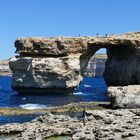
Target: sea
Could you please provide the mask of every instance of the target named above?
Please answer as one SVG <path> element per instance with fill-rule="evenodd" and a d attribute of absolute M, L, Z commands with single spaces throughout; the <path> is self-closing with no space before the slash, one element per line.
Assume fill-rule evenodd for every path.
<path fill-rule="evenodd" d="M 60 106 L 75 102 L 105 102 L 109 101 L 108 97 L 106 95 L 106 91 L 107 87 L 105 83 L 104 78 L 100 77 L 85 77 L 78 87 L 77 87 L 73 93 L 65 94 L 60 93 L 56 94 L 51 93 L 47 94 L 48 93 L 44 94 L 40 95 L 41 94 L 28 94 L 28 92 L 27 90 L 27 94 L 19 94 L 11 88 L 12 81 L 12 77 L 5 76 L 1 76 L 0 79 L 0 108 L 11 108 L 30 109 L 44 109 L 48 107 Z M 15 116 L 12 117 L 10 116 L 1 116 L 0 114 L 0 124 L 14 122 L 24 122 L 32 119 L 37 116 L 35 114 L 31 116 L 27 115 Z"/>

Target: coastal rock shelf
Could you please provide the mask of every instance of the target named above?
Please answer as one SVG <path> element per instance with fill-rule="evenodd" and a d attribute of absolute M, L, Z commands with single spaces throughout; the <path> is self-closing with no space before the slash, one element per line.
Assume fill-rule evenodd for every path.
<path fill-rule="evenodd" d="M 106 63 L 105 69 L 104 76 L 107 86 L 117 86 L 140 85 L 140 32 L 136 32 L 132 33 L 128 33 L 126 34 L 97 37 L 65 37 L 43 38 L 20 38 L 15 41 L 16 53 L 20 54 L 10 59 L 10 67 L 13 73 L 13 82 L 12 84 L 13 88 L 19 92 L 27 92 L 28 88 L 28 93 L 31 92 L 44 92 L 42 93 L 51 92 L 60 93 L 64 92 L 68 93 L 73 91 L 75 87 L 77 87 L 83 77 L 85 68 L 86 68 L 90 58 L 101 48 L 106 48 L 108 57 Z"/>
<path fill-rule="evenodd" d="M 0 126 L 0 137 L 1 139 L 5 139 L 5 137 L 9 136 L 9 139 L 18 140 L 42 140 L 49 137 L 56 136 L 67 135 L 71 136 L 70 140 L 96 140 L 94 139 L 103 140 L 119 140 L 123 139 L 132 140 L 139 140 L 140 138 L 140 109 L 133 109 L 129 110 L 125 109 L 125 110 L 121 109 L 123 110 L 90 110 L 86 111 L 87 117 L 86 126 L 83 126 L 83 124 L 80 118 L 75 117 L 73 118 L 68 116 L 62 115 L 56 115 L 50 114 L 42 116 L 39 117 L 30 122 L 19 124 L 17 123 Z"/>

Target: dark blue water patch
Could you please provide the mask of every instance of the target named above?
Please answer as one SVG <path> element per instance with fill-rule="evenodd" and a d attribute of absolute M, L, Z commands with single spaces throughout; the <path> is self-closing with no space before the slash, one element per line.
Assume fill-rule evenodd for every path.
<path fill-rule="evenodd" d="M 91 101 L 100 101 L 98 102 L 108 101 L 108 99 L 106 95 L 106 86 L 105 82 L 103 78 L 84 78 L 84 79 L 74 93 L 68 94 L 51 94 L 35 95 L 25 94 L 27 95 L 21 94 L 19 94 L 12 90 L 11 86 L 12 78 L 10 77 L 0 77 L 0 107 L 13 107 L 17 108 L 36 109 L 45 108 L 51 106 L 59 106 L 67 104 L 74 102 Z"/>
<path fill-rule="evenodd" d="M 0 116 L 0 125 L 3 125 L 9 123 L 23 123 L 28 122 L 36 118 L 37 117 L 38 117 L 42 114 L 28 114 L 24 115 L 4 115 Z"/>
<path fill-rule="evenodd" d="M 95 77 L 97 78 L 89 77 L 85 77 L 81 83 L 80 82 L 79 88 L 78 86 L 76 90 L 82 92 L 86 92 L 84 93 L 91 92 L 91 93 L 98 92 L 99 93 L 100 92 L 104 93 L 105 92 L 107 87 L 105 83 L 104 78 L 100 77 L 101 78 L 97 77 L 99 78 Z"/>
<path fill-rule="evenodd" d="M 99 78 L 95 77 L 97 78 L 90 77 L 89 79 L 89 77 L 85 77 L 81 83 L 80 83 L 79 87 L 77 87 L 76 91 L 77 95 L 81 93 L 81 95 L 85 97 L 85 101 L 95 101 L 99 102 L 98 101 L 100 102 L 109 101 L 109 99 L 106 94 L 106 90 L 107 88 L 104 78 L 100 77 L 101 78 L 97 77 Z"/>
<path fill-rule="evenodd" d="M 7 106 L 8 104 L 6 103 L 10 103 L 10 99 L 13 95 L 17 95 L 17 93 L 13 91 L 11 87 L 12 79 L 11 77 L 7 76 L 0 76 L 0 107 L 9 107 Z"/>
<path fill-rule="evenodd" d="M 0 76 L 0 90 L 7 91 L 11 91 L 12 90 L 11 86 L 12 78 L 9 76 Z"/>

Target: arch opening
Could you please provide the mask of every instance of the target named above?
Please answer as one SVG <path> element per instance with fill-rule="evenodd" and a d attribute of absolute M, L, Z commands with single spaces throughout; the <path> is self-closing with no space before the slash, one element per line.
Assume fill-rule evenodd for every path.
<path fill-rule="evenodd" d="M 100 49 L 90 58 L 86 67 L 84 70 L 83 78 L 84 77 L 103 77 L 103 73 L 105 69 L 105 65 L 107 58 L 106 49 L 104 48 L 105 49 Z"/>
<path fill-rule="evenodd" d="M 100 48 L 96 47 L 98 48 L 93 49 L 89 51 L 89 50 L 83 54 L 82 54 L 80 58 L 81 74 L 83 78 L 83 79 L 77 89 L 77 91 L 83 93 L 85 96 L 86 94 L 86 100 L 88 95 L 89 97 L 89 101 L 99 101 L 104 102 L 109 101 L 109 99 L 106 95 L 106 90 L 107 88 L 103 75 L 105 68 L 105 64 L 107 59 L 106 48 Z"/>

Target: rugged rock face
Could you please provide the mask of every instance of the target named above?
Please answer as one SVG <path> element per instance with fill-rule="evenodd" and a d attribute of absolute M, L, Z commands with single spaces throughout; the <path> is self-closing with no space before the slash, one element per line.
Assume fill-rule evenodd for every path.
<path fill-rule="evenodd" d="M 140 84 L 140 75 L 139 77 L 140 70 L 139 66 L 140 54 L 140 32 L 132 33 L 118 35 L 114 35 L 106 37 L 77 37 L 73 38 L 71 37 L 41 38 L 20 38 L 15 41 L 16 52 L 21 55 L 15 57 L 11 59 L 10 63 L 10 67 L 13 72 L 13 88 L 21 92 L 27 89 L 31 89 L 37 91 L 36 89 L 44 92 L 49 91 L 53 92 L 59 91 L 59 92 L 68 90 L 72 91 L 79 83 L 86 67 L 90 58 L 95 54 L 95 52 L 101 48 L 106 48 L 108 57 L 104 74 L 105 80 L 108 86 L 126 86 L 132 84 L 132 85 L 136 84 Z"/>
<path fill-rule="evenodd" d="M 81 119 L 76 117 L 73 118 L 68 116 L 60 115 L 52 115 L 52 114 L 41 116 L 35 119 L 31 122 L 29 122 L 21 124 L 16 123 L 14 124 L 9 124 L 1 126 L 0 127 L 0 138 L 4 140 L 7 136 L 7 139 L 20 140 L 42 140 L 49 137 L 53 136 L 64 135 L 68 135 L 72 136 L 70 140 L 97 140 L 95 139 L 102 140 L 119 140 L 123 139 L 132 140 L 139 140 L 140 138 L 140 109 L 122 110 L 118 109 L 120 110 L 92 110 L 86 111 L 87 121 L 86 119 L 86 124 L 84 127 Z M 15 136 L 13 135 L 11 134 L 15 134 Z"/>
<path fill-rule="evenodd" d="M 15 45 L 16 49 L 16 53 L 19 53 L 20 55 L 27 56 L 39 56 L 54 57 L 67 56 L 71 54 L 76 54 L 81 53 L 86 49 L 87 45 L 87 41 L 91 39 L 89 38 L 76 38 L 68 37 L 70 38 L 62 37 L 58 37 L 54 38 L 20 38 L 16 40 Z"/>
<path fill-rule="evenodd" d="M 15 43 L 15 47 L 18 49 L 15 51 L 21 55 L 15 57 L 10 60 L 10 67 L 13 72 L 13 88 L 19 92 L 27 92 L 27 88 L 29 92 L 52 92 L 56 92 L 60 93 L 65 92 L 72 92 L 74 89 L 80 82 L 82 78 L 80 74 L 80 60 L 79 58 L 81 54 L 86 48 L 85 42 L 83 42 L 87 39 L 75 38 L 67 38 L 60 37 L 56 38 L 49 38 L 51 39 L 43 38 L 25 38 L 17 39 Z"/>
<path fill-rule="evenodd" d="M 140 85 L 128 85 L 130 86 L 116 87 L 108 87 L 108 96 L 109 96 L 111 100 L 110 100 L 113 107 L 118 108 L 140 108 Z"/>
<path fill-rule="evenodd" d="M 122 86 L 133 85 L 140 84 L 140 54 L 137 54 L 138 52 L 129 46 L 119 46 L 121 47 L 109 48 L 107 51 L 108 58 L 106 64 L 106 68 L 104 74 L 105 79 L 108 86 L 117 86 L 121 85 Z"/>
<path fill-rule="evenodd" d="M 14 89 L 19 91 L 20 92 L 27 92 L 27 88 L 28 89 L 28 93 L 31 92 L 57 92 L 59 93 L 67 91 L 67 90 L 71 91 L 75 90 L 73 88 L 77 85 L 78 85 L 81 79 L 81 77 L 79 73 L 80 69 L 79 62 L 79 56 L 74 55 L 72 56 L 55 58 L 51 57 L 47 58 L 43 57 L 39 58 L 40 57 L 15 57 L 11 59 L 10 66 L 12 71 L 14 71 L 13 78 L 13 87 Z"/>

